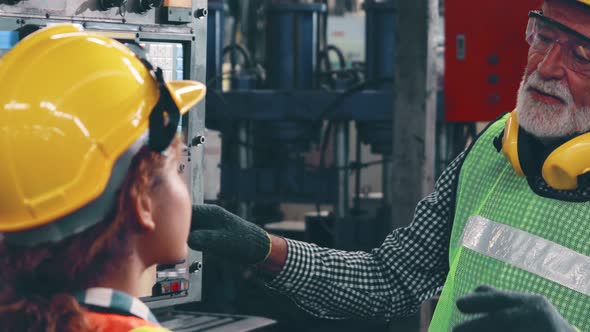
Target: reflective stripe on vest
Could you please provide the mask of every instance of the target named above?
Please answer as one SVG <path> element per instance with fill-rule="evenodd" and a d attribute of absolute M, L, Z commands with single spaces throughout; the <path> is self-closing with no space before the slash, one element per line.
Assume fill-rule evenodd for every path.
<path fill-rule="evenodd" d="M 472 216 L 468 221 L 464 229 L 461 245 L 483 255 L 493 258 L 537 275 L 584 294 L 590 297 L 590 257 L 586 256 L 568 248 L 521 230 L 495 222 L 480 216 Z"/>

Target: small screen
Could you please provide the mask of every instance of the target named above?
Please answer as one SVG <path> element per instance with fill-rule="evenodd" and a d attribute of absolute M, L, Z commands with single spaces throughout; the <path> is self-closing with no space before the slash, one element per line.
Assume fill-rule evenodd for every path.
<path fill-rule="evenodd" d="M 19 39 L 19 35 L 17 31 L 0 31 L 0 58 L 17 43 Z"/>
<path fill-rule="evenodd" d="M 140 44 L 146 49 L 148 56 L 148 60 L 154 65 L 162 69 L 164 74 L 164 78 L 166 81 L 177 80 L 182 80 L 184 77 L 183 64 L 184 66 L 183 57 L 183 51 L 182 44 L 178 43 L 168 43 L 144 42 Z"/>

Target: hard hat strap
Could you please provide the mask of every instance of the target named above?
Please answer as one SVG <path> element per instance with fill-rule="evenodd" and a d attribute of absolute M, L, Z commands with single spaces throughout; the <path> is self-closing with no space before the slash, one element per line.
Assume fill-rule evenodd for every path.
<path fill-rule="evenodd" d="M 148 145 L 151 150 L 160 153 L 166 150 L 176 135 L 177 127 L 180 120 L 180 111 L 164 81 L 161 68 L 157 68 L 155 71 L 156 78 L 159 86 L 160 96 L 158 101 L 151 113 L 149 119 L 149 136 Z"/>

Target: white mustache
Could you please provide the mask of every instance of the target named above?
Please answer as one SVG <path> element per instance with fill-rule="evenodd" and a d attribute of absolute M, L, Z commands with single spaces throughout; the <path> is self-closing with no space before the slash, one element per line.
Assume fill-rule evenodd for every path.
<path fill-rule="evenodd" d="M 529 76 L 525 85 L 525 89 L 533 88 L 547 94 L 555 96 L 563 100 L 567 106 L 573 105 L 573 97 L 569 88 L 564 82 L 560 81 L 546 81 L 541 79 L 537 71 Z"/>
<path fill-rule="evenodd" d="M 536 71 L 531 73 L 527 80 L 522 80 L 518 93 L 517 102 L 517 112 L 520 126 L 537 137 L 552 137 L 556 138 L 569 136 L 584 132 L 590 131 L 590 105 L 578 106 L 574 103 L 572 93 L 567 82 L 554 80 L 546 81 L 540 78 L 540 75 Z M 529 88 L 533 88 L 545 93 L 561 98 L 566 105 L 557 105 L 549 104 L 538 101 L 533 98 L 528 91 Z"/>

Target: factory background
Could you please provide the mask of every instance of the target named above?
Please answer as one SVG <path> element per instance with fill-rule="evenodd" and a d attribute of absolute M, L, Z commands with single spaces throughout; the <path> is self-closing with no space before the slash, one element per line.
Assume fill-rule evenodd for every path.
<path fill-rule="evenodd" d="M 0 56 L 32 31 L 61 22 L 74 22 L 90 30 L 124 41 L 136 41 L 146 48 L 152 62 L 164 70 L 165 79 L 194 79 L 207 83 L 207 101 L 199 105 L 195 114 L 184 118 L 179 128 L 189 146 L 184 157 L 186 179 L 191 188 L 193 203 L 215 203 L 279 235 L 338 249 L 369 250 L 379 245 L 392 229 L 409 225 L 416 202 L 432 190 L 435 179 L 488 122 L 513 109 L 526 53 L 526 44 L 522 36 L 530 3 L 513 4 L 506 15 L 507 1 L 479 3 L 457 0 L 384 1 L 368 0 L 293 1 L 261 0 L 25 0 L 0 0 Z M 386 324 L 357 321 L 319 321 L 267 289 L 253 278 L 251 268 L 239 267 L 212 255 L 192 251 L 185 265 L 157 267 L 146 284 L 145 302 L 164 316 L 168 315 L 178 331 L 426 331 L 437 298 L 427 302 L 416 316 Z M 504 22 L 495 30 L 485 29 L 500 19 Z M 477 10 L 487 15 L 464 15 Z M 409 76 L 414 85 L 405 84 Z"/>

